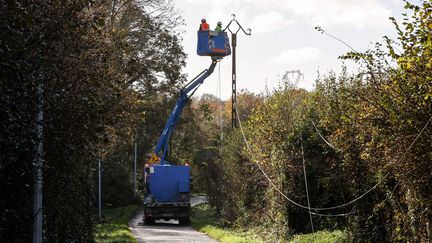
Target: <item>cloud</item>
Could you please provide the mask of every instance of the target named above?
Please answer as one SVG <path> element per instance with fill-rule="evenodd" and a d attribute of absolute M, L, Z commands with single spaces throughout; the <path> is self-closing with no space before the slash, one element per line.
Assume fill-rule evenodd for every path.
<path fill-rule="evenodd" d="M 227 6 L 233 4 L 233 1 L 229 0 L 222 0 L 212 1 L 194 0 L 186 0 L 187 3 L 194 4 L 207 5 L 211 5 L 213 7 L 222 7 Z"/>
<path fill-rule="evenodd" d="M 291 49 L 287 50 L 280 53 L 278 57 L 275 58 L 276 62 L 287 65 L 296 65 L 305 64 L 311 62 L 316 62 L 323 59 L 324 55 L 322 51 L 315 47 L 303 47 L 305 48 Z"/>
<path fill-rule="evenodd" d="M 367 26 L 388 24 L 388 17 L 392 15 L 391 10 L 385 7 L 383 4 L 376 0 L 328 0 L 324 2 L 317 0 L 309 0 L 307 1 L 301 1 L 294 5 L 288 5 L 286 6 L 297 15 L 305 17 L 307 22 L 313 25 L 352 25 L 358 28 L 362 28 Z"/>
<path fill-rule="evenodd" d="M 288 26 L 294 23 L 296 21 L 286 19 L 283 15 L 275 11 L 272 11 L 261 14 L 260 13 L 257 17 L 256 16 L 252 22 L 252 27 L 254 32 L 262 33 L 275 31 L 283 29 Z"/>
<path fill-rule="evenodd" d="M 218 21 L 222 21 L 223 27 L 225 27 L 232 18 L 230 13 L 235 13 L 237 19 L 242 19 L 240 20 L 248 19 L 248 16 L 247 16 L 245 11 L 241 10 L 242 9 L 234 8 L 235 9 L 230 8 L 224 9 L 216 8 L 209 11 L 206 16 L 208 21 L 209 19 L 211 24 L 213 20 L 215 25 Z"/>
<path fill-rule="evenodd" d="M 291 15 L 291 18 L 297 17 L 311 25 L 322 25 L 326 26 L 337 25 L 350 25 L 360 29 L 368 26 L 380 26 L 389 24 L 388 17 L 393 15 L 391 9 L 387 7 L 382 3 L 385 1 L 373 0 L 328 0 L 324 1 L 320 0 L 306 0 L 302 1 L 292 0 L 237 0 L 240 1 L 244 1 L 248 5 L 253 5 L 256 10 L 261 11 L 276 11 L 285 15 Z"/>
<path fill-rule="evenodd" d="M 322 0 L 305 0 L 303 1 L 293 0 L 221 0 L 208 2 L 200 0 L 182 0 L 193 5 L 207 6 L 207 13 L 213 11 L 224 12 L 223 17 L 239 10 L 245 11 L 251 16 L 257 16 L 253 21 L 254 26 L 256 25 L 255 29 L 261 32 L 274 31 L 267 28 L 270 25 L 264 26 L 263 21 L 271 23 L 282 23 L 286 27 L 288 23 L 292 23 L 292 19 L 296 19 L 296 22 L 305 22 L 311 26 L 319 25 L 324 26 L 345 25 L 352 26 L 358 29 L 373 26 L 383 26 L 390 25 L 388 17 L 393 15 L 392 11 L 387 5 L 396 0 Z M 272 24 L 272 28 L 278 26 Z M 289 21 L 285 16 L 289 16 Z"/>

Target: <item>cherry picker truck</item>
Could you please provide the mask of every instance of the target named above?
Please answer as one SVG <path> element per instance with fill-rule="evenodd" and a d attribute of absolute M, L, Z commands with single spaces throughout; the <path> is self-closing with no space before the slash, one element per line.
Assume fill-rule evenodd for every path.
<path fill-rule="evenodd" d="M 154 224 L 156 219 L 168 220 L 173 219 L 179 220 L 180 225 L 186 225 L 190 224 L 190 169 L 189 165 L 172 165 L 165 159 L 168 149 L 169 140 L 174 128 L 178 122 L 181 113 L 186 103 L 204 81 L 208 77 L 212 74 L 218 61 L 231 54 L 231 50 L 227 33 L 223 31 L 219 32 L 206 30 L 208 31 L 198 31 L 198 37 L 197 54 L 201 56 L 211 56 L 211 64 L 209 68 L 205 70 L 185 85 L 185 86 L 180 92 L 180 96 L 166 123 L 151 157 L 145 165 L 144 172 L 144 185 L 145 189 L 144 200 L 144 224 Z"/>

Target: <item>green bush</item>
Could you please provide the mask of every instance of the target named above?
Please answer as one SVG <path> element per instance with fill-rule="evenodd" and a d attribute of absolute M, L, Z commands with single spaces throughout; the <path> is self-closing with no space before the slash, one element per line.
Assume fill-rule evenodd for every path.
<path fill-rule="evenodd" d="M 332 232 L 326 231 L 320 231 L 312 234 L 296 235 L 288 242 L 295 243 L 309 243 L 313 242 L 328 243 L 340 243 L 349 242 L 345 232 L 343 231 L 337 230 Z"/>

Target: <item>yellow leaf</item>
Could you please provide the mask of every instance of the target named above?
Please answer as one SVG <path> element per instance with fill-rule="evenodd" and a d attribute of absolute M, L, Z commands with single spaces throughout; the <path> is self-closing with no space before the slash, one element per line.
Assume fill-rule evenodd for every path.
<path fill-rule="evenodd" d="M 427 68 L 432 68 L 432 58 L 431 58 L 426 65 Z"/>

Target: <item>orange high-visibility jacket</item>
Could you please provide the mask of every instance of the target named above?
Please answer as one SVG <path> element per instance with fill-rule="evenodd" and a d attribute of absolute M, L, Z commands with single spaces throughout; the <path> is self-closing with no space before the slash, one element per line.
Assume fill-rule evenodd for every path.
<path fill-rule="evenodd" d="M 207 23 L 201 23 L 200 27 L 200 31 L 208 31 L 209 29 L 209 24 Z"/>

